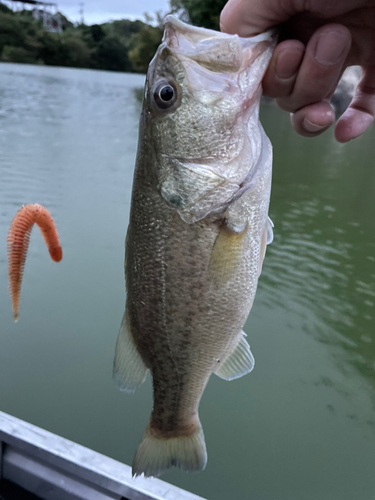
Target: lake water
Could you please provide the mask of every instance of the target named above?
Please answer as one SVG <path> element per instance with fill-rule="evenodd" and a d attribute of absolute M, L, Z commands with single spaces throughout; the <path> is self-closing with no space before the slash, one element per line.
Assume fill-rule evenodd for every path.
<path fill-rule="evenodd" d="M 267 253 L 255 303 L 245 327 L 257 363 L 252 374 L 230 383 L 212 376 L 199 407 L 209 456 L 207 470 L 196 475 L 173 470 L 161 478 L 211 500 L 245 499 L 258 500 L 373 500 L 375 496 L 375 194 L 374 129 L 347 145 L 336 144 L 331 131 L 316 139 L 300 138 L 291 129 L 288 116 L 271 105 L 262 108 L 262 120 L 274 146 L 274 175 L 270 214 L 275 224 L 275 238 Z M 123 269 L 125 232 L 127 227 L 140 105 L 138 98 L 144 77 L 137 75 L 7 64 L 0 64 L 0 409 L 130 465 L 152 407 L 150 378 L 133 397 L 119 392 L 111 379 L 113 354 L 125 300 Z M 12 219 L 21 204 L 39 202 L 47 207 L 55 219 L 65 255 L 61 263 L 52 263 L 38 229 L 33 230 L 22 289 L 19 323 L 13 324 L 7 281 L 6 235 Z"/>

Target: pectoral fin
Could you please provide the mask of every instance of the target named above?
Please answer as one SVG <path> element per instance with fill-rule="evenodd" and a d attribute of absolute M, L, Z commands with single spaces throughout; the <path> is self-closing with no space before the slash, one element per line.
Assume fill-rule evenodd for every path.
<path fill-rule="evenodd" d="M 210 258 L 209 273 L 212 280 L 218 285 L 224 285 L 233 275 L 237 267 L 241 262 L 243 252 L 245 236 L 247 232 L 247 226 L 243 225 L 242 227 L 230 228 L 225 224 L 221 229 L 214 243 Z"/>
<path fill-rule="evenodd" d="M 273 241 L 274 237 L 273 233 L 273 229 L 274 225 L 270 217 L 268 217 L 267 222 L 267 245 L 271 244 Z"/>
<path fill-rule="evenodd" d="M 253 370 L 254 366 L 254 358 L 251 352 L 250 347 L 245 338 L 246 334 L 243 332 L 235 349 L 214 373 L 221 378 L 230 381 L 239 378 Z"/>
<path fill-rule="evenodd" d="M 205 217 L 214 210 L 224 205 L 237 192 L 239 188 L 238 184 L 230 182 L 216 171 L 212 166 L 188 162 L 181 159 L 162 156 L 168 167 L 159 181 L 160 194 L 170 207 L 178 212 L 183 221 L 189 224 L 199 221 Z"/>
<path fill-rule="evenodd" d="M 264 230 L 261 241 L 259 267 L 258 276 L 260 276 L 265 255 L 267 245 L 271 244 L 273 240 L 273 229 L 274 225 L 271 219 L 268 217 L 265 229 Z"/>
<path fill-rule="evenodd" d="M 134 393 L 139 386 L 144 382 L 148 370 L 141 357 L 131 336 L 127 314 L 126 310 L 124 315 L 118 336 L 115 353 L 113 373 L 113 377 L 120 390 L 130 393 Z"/>

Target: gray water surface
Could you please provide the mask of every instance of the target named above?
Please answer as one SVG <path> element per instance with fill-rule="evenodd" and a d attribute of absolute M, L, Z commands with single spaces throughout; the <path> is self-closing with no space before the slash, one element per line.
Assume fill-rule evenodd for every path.
<path fill-rule="evenodd" d="M 212 376 L 202 399 L 200 414 L 205 433 L 209 459 L 205 472 L 188 474 L 174 470 L 164 475 L 163 479 L 212 500 L 244 499 L 255 500 L 373 500 L 375 496 L 375 194 L 374 129 L 347 145 L 336 144 L 331 131 L 316 139 L 299 138 L 290 128 L 288 115 L 271 106 L 262 109 L 262 121 L 274 145 L 274 175 L 270 214 L 275 224 L 275 240 L 268 249 L 253 310 L 245 327 L 257 364 L 252 374 L 230 383 Z M 140 102 L 136 99 L 145 77 L 135 75 L 1 63 L 0 68 L 0 409 L 130 465 L 152 408 L 150 380 L 133 396 L 120 393 L 111 380 L 113 354 L 125 300 L 123 269 L 125 233 L 128 221 L 132 177 L 136 150 Z M 39 202 L 47 207 L 55 219 L 65 254 L 61 264 L 52 263 L 38 229 L 33 230 L 22 288 L 19 323 L 13 324 L 7 281 L 6 238 L 10 222 L 21 204 Z"/>

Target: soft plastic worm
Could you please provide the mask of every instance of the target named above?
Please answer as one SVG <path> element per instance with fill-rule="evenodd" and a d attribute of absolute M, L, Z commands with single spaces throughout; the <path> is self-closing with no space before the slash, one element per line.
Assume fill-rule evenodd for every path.
<path fill-rule="evenodd" d="M 52 259 L 58 263 L 62 258 L 62 252 L 55 224 L 49 212 L 42 206 L 38 204 L 29 204 L 22 207 L 18 212 L 14 218 L 9 229 L 7 241 L 8 247 L 8 266 L 10 293 L 12 302 L 14 322 L 18 320 L 18 316 L 20 292 L 24 267 L 28 248 L 31 231 L 35 222 L 38 225 L 45 241 Z"/>

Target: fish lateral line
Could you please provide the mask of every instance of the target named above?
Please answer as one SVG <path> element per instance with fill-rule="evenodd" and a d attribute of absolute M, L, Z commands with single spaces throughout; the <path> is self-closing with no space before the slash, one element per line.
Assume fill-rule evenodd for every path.
<path fill-rule="evenodd" d="M 62 250 L 54 220 L 46 208 L 38 203 L 23 205 L 14 218 L 10 226 L 7 239 L 8 255 L 8 270 L 10 294 L 12 303 L 13 315 L 14 321 L 17 322 L 19 314 L 19 309 L 20 293 L 24 269 L 29 243 L 31 233 L 34 223 L 38 225 L 53 261 L 58 262 L 62 260 Z"/>

